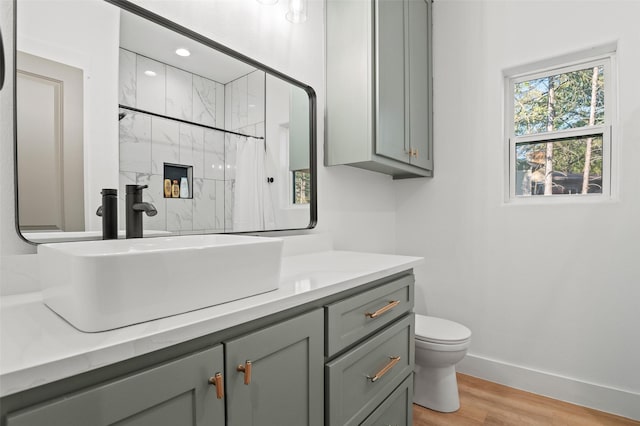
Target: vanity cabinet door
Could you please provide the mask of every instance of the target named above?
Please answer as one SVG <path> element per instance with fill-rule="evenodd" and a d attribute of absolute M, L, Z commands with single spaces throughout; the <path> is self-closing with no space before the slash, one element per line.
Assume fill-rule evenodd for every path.
<path fill-rule="evenodd" d="M 226 382 L 227 420 L 229 426 L 275 426 L 294 425 L 299 426 L 310 425 L 319 426 L 324 424 L 323 350 L 324 324 L 322 308 L 251 333 L 236 339 L 225 342 L 226 360 L 225 378 Z"/>
<path fill-rule="evenodd" d="M 208 382 L 209 378 L 223 371 L 223 346 L 219 345 L 212 348 L 103 385 L 7 415 L 7 426 L 88 426 L 118 425 L 123 426 L 189 426 L 223 426 L 225 421 L 224 399 L 217 399 L 215 387 Z"/>

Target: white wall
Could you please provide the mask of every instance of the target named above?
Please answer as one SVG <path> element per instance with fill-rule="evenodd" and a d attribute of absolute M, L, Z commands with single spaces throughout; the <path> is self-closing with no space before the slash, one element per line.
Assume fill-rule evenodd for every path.
<path fill-rule="evenodd" d="M 393 184 L 389 177 L 344 166 L 326 168 L 322 166 L 323 151 L 324 81 L 324 48 L 323 1 L 309 0 L 309 21 L 295 25 L 285 20 L 287 1 L 281 1 L 273 6 L 262 6 L 254 0 L 218 0 L 205 2 L 193 0 L 174 1 L 138 0 L 138 4 L 203 34 L 263 63 L 312 86 L 318 95 L 319 223 L 314 231 L 331 233 L 336 248 L 392 253 L 395 247 L 395 214 Z M 19 240 L 14 229 L 14 200 L 11 183 L 13 179 L 11 122 L 12 118 L 11 83 L 0 92 L 0 137 L 0 179 L 8 190 L 0 191 L 0 274 L 0 290 L 5 294 L 38 287 L 34 279 L 34 260 L 20 253 L 34 253 L 35 249 Z M 11 0 L 0 0 L 3 37 L 7 48 L 11 47 Z"/>
<path fill-rule="evenodd" d="M 636 160 L 640 157 L 640 55 L 640 33 L 637 26 L 640 2 L 622 1 L 472 1 L 436 0 L 434 4 L 434 49 L 435 177 L 431 180 L 414 180 L 397 182 L 397 251 L 426 257 L 426 263 L 417 269 L 416 311 L 453 319 L 469 326 L 473 331 L 472 347 L 459 369 L 485 378 L 640 419 L 640 261 L 640 176 Z M 619 122 L 615 129 L 620 187 L 619 198 L 613 202 L 555 206 L 516 206 L 504 204 L 503 69 L 611 42 L 618 41 Z"/>
<path fill-rule="evenodd" d="M 30 261 L 31 256 L 24 255 L 35 252 L 34 248 L 19 238 L 15 226 L 15 202 L 14 173 L 13 128 L 14 108 L 12 94 L 14 88 L 13 79 L 13 73 L 8 71 L 14 68 L 14 57 L 6 52 L 11 49 L 11 35 L 13 31 L 13 5 L 11 0 L 0 0 L 0 23 L 5 51 L 5 64 L 7 72 L 3 88 L 0 92 L 0 181 L 5 183 L 0 194 L 0 289 L 3 294 L 16 292 L 24 288 L 29 289 L 33 287 L 34 279 L 33 269 L 34 262 Z"/>

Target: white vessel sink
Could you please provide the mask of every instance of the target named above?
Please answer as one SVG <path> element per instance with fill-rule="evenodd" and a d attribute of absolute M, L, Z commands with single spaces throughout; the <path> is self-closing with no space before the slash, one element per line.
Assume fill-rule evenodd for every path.
<path fill-rule="evenodd" d="M 98 332 L 186 312 L 278 289 L 281 261 L 282 239 L 233 235 L 196 235 L 139 239 L 56 243 L 38 245 L 38 254 L 44 302 L 55 312 L 81 331 Z"/>

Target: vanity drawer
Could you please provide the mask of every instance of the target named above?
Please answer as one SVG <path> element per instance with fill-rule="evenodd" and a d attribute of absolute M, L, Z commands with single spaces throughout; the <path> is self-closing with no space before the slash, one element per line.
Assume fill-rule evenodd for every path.
<path fill-rule="evenodd" d="M 411 310 L 414 303 L 414 274 L 408 274 L 388 283 L 365 292 L 330 305 L 325 307 L 326 313 L 327 340 L 325 347 L 325 356 L 330 357 L 362 339 L 374 333 Z"/>
<path fill-rule="evenodd" d="M 327 416 L 330 425 L 356 425 L 364 421 L 414 370 L 414 314 L 410 313 L 358 346 L 325 365 L 325 396 Z"/>
<path fill-rule="evenodd" d="M 410 374 L 392 394 L 360 425 L 363 426 L 397 426 L 412 425 L 413 381 L 413 374 Z"/>

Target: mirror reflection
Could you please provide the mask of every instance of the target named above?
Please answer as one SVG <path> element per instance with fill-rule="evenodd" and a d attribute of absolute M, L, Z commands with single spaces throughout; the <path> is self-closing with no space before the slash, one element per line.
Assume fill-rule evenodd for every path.
<path fill-rule="evenodd" d="M 18 215 L 20 232 L 33 243 L 102 238 L 101 193 L 105 189 L 118 189 L 118 236 L 125 237 L 125 185 L 147 186 L 142 191 L 143 201 L 154 207 L 153 215 L 143 215 L 143 236 L 257 231 L 308 228 L 315 223 L 315 206 L 310 147 L 315 143 L 311 101 L 303 85 L 250 61 L 241 61 L 183 35 L 176 25 L 172 30 L 102 0 L 68 1 L 17 0 L 16 116 L 17 130 Z"/>

